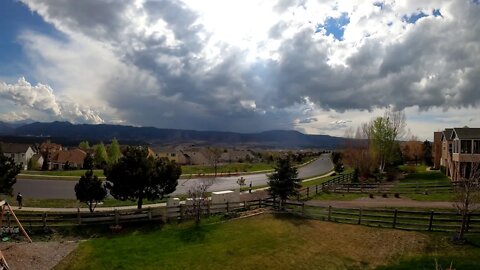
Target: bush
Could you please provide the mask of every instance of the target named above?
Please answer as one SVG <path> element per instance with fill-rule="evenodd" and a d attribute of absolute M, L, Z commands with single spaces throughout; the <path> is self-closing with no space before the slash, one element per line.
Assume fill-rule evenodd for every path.
<path fill-rule="evenodd" d="M 371 192 L 369 195 L 369 198 L 373 199 L 374 197 L 374 196 Z"/>
<path fill-rule="evenodd" d="M 389 196 L 385 193 L 383 194 L 382 195 L 383 198 L 387 198 Z"/>
<path fill-rule="evenodd" d="M 395 198 L 400 198 L 400 194 L 398 193 L 396 193 L 394 194 Z"/>

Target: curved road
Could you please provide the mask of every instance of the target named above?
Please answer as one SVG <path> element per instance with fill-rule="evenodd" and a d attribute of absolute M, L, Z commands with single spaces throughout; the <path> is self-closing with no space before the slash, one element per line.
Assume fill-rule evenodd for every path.
<path fill-rule="evenodd" d="M 25 198 L 31 198 L 44 199 L 48 198 L 53 199 L 75 199 L 74 187 L 77 181 L 55 180 L 18 179 L 16 184 L 14 186 L 14 194 L 20 191 Z M 299 178 L 303 179 L 324 174 L 333 169 L 333 165 L 328 154 L 324 154 L 319 158 L 306 166 L 299 168 Z M 210 187 L 209 191 L 218 191 L 238 188 L 237 180 L 240 176 L 232 176 L 230 177 L 216 177 L 214 184 Z M 186 194 L 189 189 L 201 180 L 197 178 L 193 178 L 191 179 L 179 179 L 177 189 L 173 194 Z M 250 175 L 242 175 L 246 180 L 247 187 L 251 182 L 253 186 L 259 186 L 266 185 L 268 180 L 266 174 L 254 174 Z"/>

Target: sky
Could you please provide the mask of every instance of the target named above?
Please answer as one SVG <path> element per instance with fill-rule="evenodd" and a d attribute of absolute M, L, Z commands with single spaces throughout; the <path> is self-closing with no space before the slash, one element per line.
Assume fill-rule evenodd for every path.
<path fill-rule="evenodd" d="M 343 136 L 347 128 L 353 128 L 383 114 L 386 109 L 405 110 L 409 132 L 421 139 L 432 139 L 433 132 L 449 127 L 480 127 L 480 28 L 480 0 L 383 0 L 371 1 L 295 0 L 56 0 L 1 0 L 0 5 L 0 121 L 8 122 L 29 121 L 69 121 L 73 123 L 105 123 L 166 128 L 251 132 L 279 129 L 294 129 L 305 133 Z"/>

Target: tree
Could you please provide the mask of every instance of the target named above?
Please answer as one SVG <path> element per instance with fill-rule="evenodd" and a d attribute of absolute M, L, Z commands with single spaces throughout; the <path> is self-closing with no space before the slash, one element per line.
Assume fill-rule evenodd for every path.
<path fill-rule="evenodd" d="M 104 167 L 108 162 L 108 156 L 105 147 L 103 143 L 101 143 L 94 146 L 94 161 L 95 167 L 100 168 Z"/>
<path fill-rule="evenodd" d="M 459 164 L 455 162 L 457 177 L 457 185 L 455 190 L 454 205 L 459 211 L 462 217 L 461 227 L 455 240 L 461 243 L 465 241 L 464 235 L 468 228 L 469 215 L 477 208 L 480 201 L 480 185 L 479 181 L 480 177 L 480 162 L 463 162 Z M 470 158 L 474 160 L 473 154 Z"/>
<path fill-rule="evenodd" d="M 410 160 L 414 160 L 415 161 L 415 165 L 418 165 L 418 161 L 422 159 L 422 156 L 424 152 L 423 148 L 423 144 L 420 142 L 416 136 L 411 136 L 410 138 L 405 144 L 403 153 L 405 157 L 406 157 Z"/>
<path fill-rule="evenodd" d="M 214 175 L 216 178 L 217 174 L 217 171 L 220 159 L 222 153 L 222 149 L 219 148 L 209 147 L 206 152 L 206 155 L 209 162 L 214 169 Z"/>
<path fill-rule="evenodd" d="M 5 156 L 0 145 L 0 193 L 12 195 L 13 190 L 13 186 L 16 182 L 16 177 L 20 172 L 22 168 L 21 164 L 17 165 L 12 157 Z"/>
<path fill-rule="evenodd" d="M 89 208 L 90 212 L 94 212 L 95 209 L 99 202 L 103 201 L 107 195 L 107 191 L 101 180 L 97 176 L 96 177 L 91 169 L 86 171 L 74 188 L 76 196 L 79 201 L 87 204 Z"/>
<path fill-rule="evenodd" d="M 108 147 L 107 151 L 108 153 L 108 161 L 111 163 L 116 163 L 120 157 L 121 156 L 121 152 L 120 147 L 118 141 L 114 138 L 111 143 Z"/>
<path fill-rule="evenodd" d="M 92 155 L 87 153 L 87 154 L 84 159 L 83 165 L 83 169 L 90 170 L 92 170 L 94 167 L 94 160 L 92 156 Z"/>
<path fill-rule="evenodd" d="M 370 138 L 372 148 L 378 159 L 378 168 L 380 173 L 383 173 L 387 165 L 392 159 L 393 148 L 396 140 L 404 134 L 406 125 L 405 115 L 403 111 L 396 111 L 388 110 L 383 117 L 376 117 L 370 125 Z"/>
<path fill-rule="evenodd" d="M 268 183 L 269 187 L 269 192 L 272 196 L 279 197 L 282 202 L 286 201 L 289 196 L 294 196 L 298 194 L 297 188 L 300 188 L 300 179 L 297 178 L 298 174 L 297 169 L 291 165 L 290 159 L 286 158 L 279 158 L 272 174 L 268 176 L 269 180 Z"/>
<path fill-rule="evenodd" d="M 174 192 L 178 183 L 178 179 L 181 174 L 181 167 L 177 165 L 174 161 L 170 161 L 166 158 L 155 158 L 148 155 L 148 149 L 145 147 L 128 147 L 124 156 L 119 159 L 117 163 L 112 164 L 105 168 L 105 173 L 107 181 L 106 186 L 112 196 L 115 198 L 123 201 L 128 200 L 137 200 L 137 208 L 141 209 L 144 199 L 151 200 L 162 199 L 166 195 Z"/>
<path fill-rule="evenodd" d="M 188 198 L 186 206 L 186 215 L 194 218 L 197 226 L 200 223 L 201 217 L 208 209 L 208 189 L 214 184 L 214 179 L 205 178 L 197 181 L 188 191 L 187 194 Z"/>
<path fill-rule="evenodd" d="M 432 166 L 434 165 L 433 162 L 432 148 L 432 144 L 430 141 L 426 140 L 423 143 L 423 155 L 424 163 L 428 166 Z"/>
<path fill-rule="evenodd" d="M 81 142 L 80 142 L 78 147 L 83 150 L 85 151 L 91 148 L 90 147 L 90 146 L 88 141 L 83 141 Z"/>
<path fill-rule="evenodd" d="M 342 161 L 342 154 L 338 152 L 332 152 L 332 161 L 334 164 L 334 168 L 335 172 L 340 173 L 344 171 L 344 167 Z"/>

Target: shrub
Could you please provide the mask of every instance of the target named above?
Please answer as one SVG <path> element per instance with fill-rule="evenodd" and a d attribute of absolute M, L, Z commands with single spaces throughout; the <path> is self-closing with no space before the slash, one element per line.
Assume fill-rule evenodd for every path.
<path fill-rule="evenodd" d="M 389 196 L 385 193 L 383 194 L 382 195 L 383 198 L 387 198 Z"/>
<path fill-rule="evenodd" d="M 374 196 L 371 192 L 369 195 L 369 198 L 373 199 L 374 197 Z"/>
<path fill-rule="evenodd" d="M 400 198 L 400 194 L 398 193 L 396 193 L 394 194 L 395 198 Z"/>

